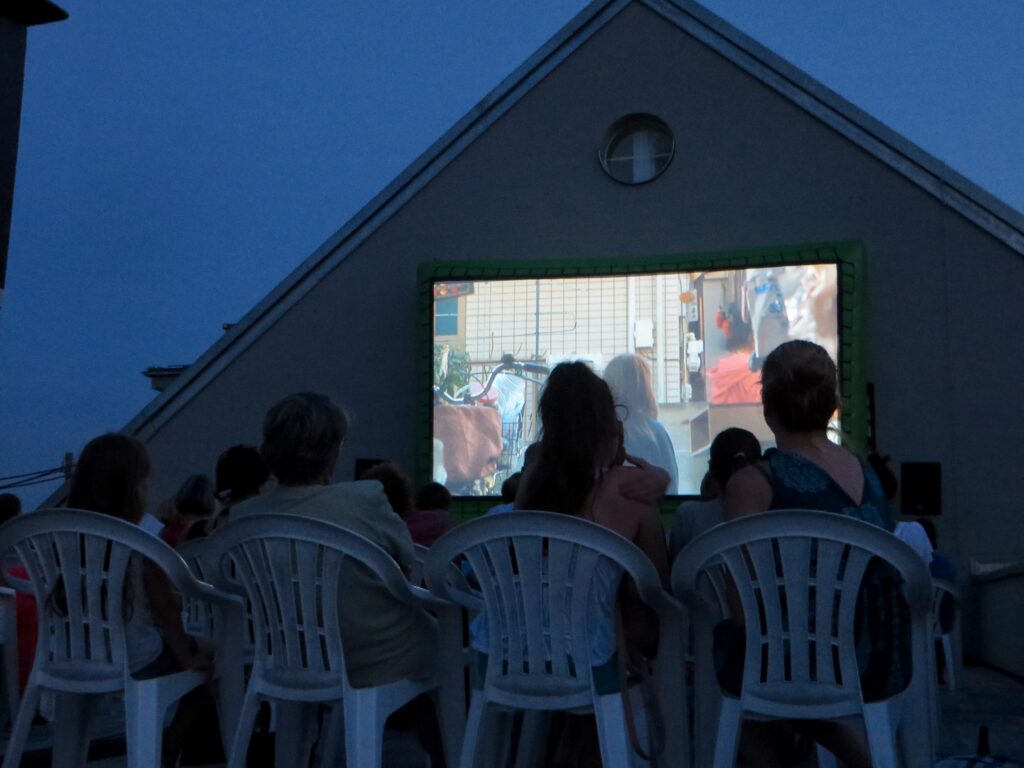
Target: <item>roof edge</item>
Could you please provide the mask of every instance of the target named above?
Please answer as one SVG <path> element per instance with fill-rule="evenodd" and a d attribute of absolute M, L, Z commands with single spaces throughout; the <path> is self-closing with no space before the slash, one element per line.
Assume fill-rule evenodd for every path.
<path fill-rule="evenodd" d="M 398 209 L 410 199 L 495 120 L 510 108 L 538 82 L 622 10 L 636 0 L 594 0 L 481 100 L 443 135 L 426 149 L 404 171 L 360 209 L 338 230 L 287 276 L 176 379 L 174 383 L 140 411 L 121 431 L 146 439 L 153 437 L 170 417 L 206 387 L 215 376 L 264 334 L 285 311 L 295 304 Z"/>
<path fill-rule="evenodd" d="M 1019 253 L 1024 256 L 1024 214 L 970 180 L 939 159 L 886 125 L 724 19 L 692 0 L 637 0 L 706 44 L 714 50 L 803 108 L 879 159 L 886 163 Z M 916 174 L 907 166 L 907 161 L 920 171 Z"/>

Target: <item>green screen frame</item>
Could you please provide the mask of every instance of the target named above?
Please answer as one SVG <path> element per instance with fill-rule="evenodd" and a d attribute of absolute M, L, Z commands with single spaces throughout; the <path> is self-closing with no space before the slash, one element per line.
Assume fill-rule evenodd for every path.
<path fill-rule="evenodd" d="M 836 263 L 838 274 L 839 372 L 841 396 L 841 416 L 844 443 L 857 451 L 865 451 L 868 443 L 869 415 L 865 368 L 866 354 L 867 281 L 864 248 L 858 241 L 842 242 L 722 252 L 681 253 L 650 256 L 628 256 L 573 260 L 485 261 L 437 261 L 421 263 L 417 269 L 416 453 L 415 476 L 419 484 L 430 482 L 430 469 L 432 465 L 433 303 L 433 283 L 440 281 L 458 281 L 610 276 L 632 274 L 650 274 L 784 266 L 817 263 Z M 451 513 L 458 520 L 480 515 L 497 502 L 492 497 L 455 497 Z M 673 496 L 667 498 L 664 507 L 674 509 L 680 499 L 693 497 Z"/>

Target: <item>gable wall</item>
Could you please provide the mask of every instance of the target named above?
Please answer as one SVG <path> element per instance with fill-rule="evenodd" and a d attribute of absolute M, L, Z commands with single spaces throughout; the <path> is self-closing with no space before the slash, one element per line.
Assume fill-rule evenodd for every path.
<path fill-rule="evenodd" d="M 349 477 L 354 456 L 389 457 L 411 468 L 415 453 L 416 265 L 432 259 L 562 259 L 729 250 L 837 240 L 860 240 L 865 246 L 870 276 L 867 379 L 876 383 L 880 448 L 900 460 L 942 461 L 945 510 L 939 532 L 961 555 L 989 559 L 1024 554 L 1009 483 L 1020 472 L 1015 450 L 1024 440 L 1024 422 L 1011 411 L 1021 366 L 1011 310 L 1024 287 L 1021 258 L 799 109 L 645 8 L 632 6 L 571 56 L 489 129 L 151 439 L 161 495 L 192 470 L 211 469 L 217 453 L 235 440 L 257 441 L 262 413 L 277 397 L 301 389 L 322 390 L 351 408 L 355 423 L 339 464 L 339 478 Z M 677 154 L 669 170 L 654 183 L 632 189 L 609 181 L 598 164 L 597 152 L 608 124 L 636 110 L 658 114 L 676 131 Z"/>

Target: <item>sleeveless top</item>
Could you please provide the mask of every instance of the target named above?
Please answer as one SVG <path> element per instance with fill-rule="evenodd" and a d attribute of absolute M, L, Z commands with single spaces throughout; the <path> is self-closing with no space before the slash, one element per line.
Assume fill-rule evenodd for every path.
<path fill-rule="evenodd" d="M 901 577 L 892 567 L 873 557 L 865 573 L 858 598 L 855 623 L 857 651 L 863 698 L 868 701 L 887 698 L 906 688 L 911 676 L 908 609 L 900 591 Z M 765 452 L 762 462 L 757 465 L 771 487 L 772 495 L 770 510 L 793 509 L 810 509 L 830 512 L 862 520 L 891 532 L 895 529 L 895 522 L 877 477 L 868 464 L 858 456 L 864 479 L 862 495 L 859 500 L 852 499 L 835 480 L 816 464 L 800 455 L 772 448 Z"/>

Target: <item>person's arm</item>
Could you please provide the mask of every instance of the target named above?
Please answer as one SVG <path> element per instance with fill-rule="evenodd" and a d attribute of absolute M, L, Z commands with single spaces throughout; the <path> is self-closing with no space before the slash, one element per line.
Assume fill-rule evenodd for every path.
<path fill-rule="evenodd" d="M 185 631 L 181 619 L 181 603 L 165 573 L 150 561 L 145 561 L 143 566 L 142 581 L 153 622 L 160 632 L 168 648 L 183 669 L 204 669 L 209 667 L 212 660 L 212 654 L 208 649 L 200 647 Z"/>
<path fill-rule="evenodd" d="M 735 473 L 729 480 L 725 491 L 724 516 L 727 521 L 748 515 L 767 511 L 771 507 L 772 497 L 772 488 L 760 470 L 753 466 L 749 466 Z"/>
<path fill-rule="evenodd" d="M 654 503 L 661 499 L 665 494 L 671 482 L 671 476 L 666 470 L 650 463 L 641 458 L 626 454 L 626 460 L 634 466 L 640 472 L 633 472 L 623 481 L 619 485 L 619 493 L 624 497 L 629 500 L 641 503 Z"/>
<path fill-rule="evenodd" d="M 644 471 L 636 468 L 617 467 L 612 469 L 598 489 L 594 500 L 593 513 L 594 520 L 610 528 L 634 543 L 645 553 L 654 565 L 663 583 L 667 586 L 670 572 L 664 531 L 656 503 L 636 501 L 623 495 L 622 489 Z"/>

